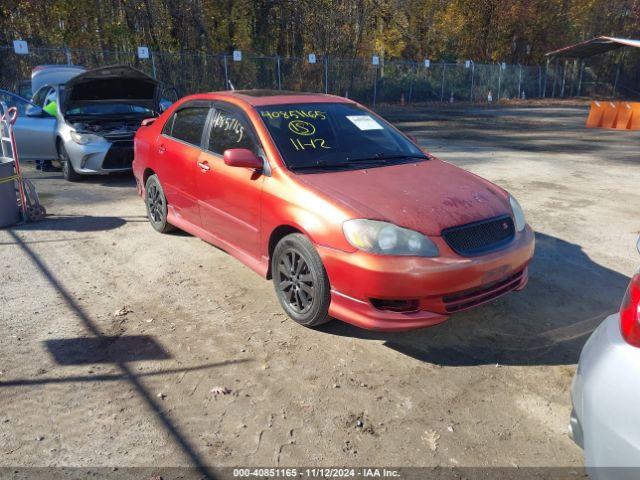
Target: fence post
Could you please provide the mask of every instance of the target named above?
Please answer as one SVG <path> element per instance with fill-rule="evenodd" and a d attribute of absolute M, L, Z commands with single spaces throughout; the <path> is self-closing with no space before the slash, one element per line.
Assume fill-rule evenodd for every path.
<path fill-rule="evenodd" d="M 328 65 L 329 59 L 327 54 L 326 53 L 323 57 L 324 75 L 324 93 L 328 95 Z"/>
<path fill-rule="evenodd" d="M 543 98 L 546 98 L 546 94 L 547 84 L 549 66 L 550 60 L 548 56 L 547 58 L 545 72 L 544 87 L 542 95 Z"/>
<path fill-rule="evenodd" d="M 617 65 L 615 80 L 614 82 L 612 94 L 612 98 L 615 98 L 618 84 L 621 66 L 620 60 Z"/>
<path fill-rule="evenodd" d="M 444 102 L 444 92 L 445 78 L 446 66 L 446 62 L 443 62 L 443 69 L 441 87 L 441 102 Z"/>
<path fill-rule="evenodd" d="M 223 62 L 225 81 L 225 90 L 229 90 L 229 79 L 228 74 L 227 59 L 227 55 L 225 54 L 223 54 Z"/>
<path fill-rule="evenodd" d="M 502 64 L 500 63 L 498 63 L 499 74 L 498 81 L 498 88 L 496 100 L 498 103 L 500 100 L 501 86 L 502 68 Z"/>
<path fill-rule="evenodd" d="M 377 85 L 378 71 L 379 67 L 375 66 L 374 76 L 373 93 L 373 100 L 372 104 L 374 108 L 376 106 L 377 94 Z"/>
<path fill-rule="evenodd" d="M 580 64 L 580 71 L 579 76 L 578 87 L 577 96 L 580 97 L 581 95 L 581 91 L 582 83 L 584 68 L 584 60 L 582 60 Z"/>
<path fill-rule="evenodd" d="M 567 64 L 568 60 L 565 60 L 564 66 L 563 69 L 563 76 L 561 90 L 561 98 L 564 98 L 565 84 L 566 80 L 566 76 Z"/>
<path fill-rule="evenodd" d="M 157 79 L 157 74 L 156 69 L 154 56 L 153 51 L 149 51 L 152 65 L 153 78 L 156 79 Z"/>
<path fill-rule="evenodd" d="M 65 48 L 65 52 L 67 63 L 67 65 L 72 65 L 72 60 L 70 51 L 66 46 Z"/>
<path fill-rule="evenodd" d="M 522 66 L 521 64 L 517 64 L 519 65 L 519 72 L 518 91 L 518 99 L 521 99 L 522 97 L 521 87 L 522 83 Z"/>
<path fill-rule="evenodd" d="M 540 66 L 539 65 L 537 66 L 538 72 L 538 96 L 539 98 L 542 97 L 542 71 Z"/>
<path fill-rule="evenodd" d="M 412 97 L 414 78 L 414 76 L 412 72 L 410 79 L 410 81 L 409 90 L 407 104 L 411 103 Z M 417 63 L 415 66 L 415 76 L 417 76 L 418 72 L 419 65 Z"/>
<path fill-rule="evenodd" d="M 473 101 L 473 94 L 474 84 L 475 68 L 475 64 L 472 60 L 471 62 L 472 71 L 471 80 L 470 100 L 471 101 Z"/>
<path fill-rule="evenodd" d="M 276 56 L 277 62 L 277 78 L 278 90 L 281 90 L 281 65 L 280 56 L 278 55 Z"/>

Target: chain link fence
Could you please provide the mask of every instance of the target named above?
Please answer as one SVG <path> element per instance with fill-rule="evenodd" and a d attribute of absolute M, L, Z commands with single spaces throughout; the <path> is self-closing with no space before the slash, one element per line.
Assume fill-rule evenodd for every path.
<path fill-rule="evenodd" d="M 242 60 L 236 61 L 228 54 L 150 52 L 149 59 L 139 59 L 136 51 L 116 50 L 87 50 L 56 48 L 30 48 L 28 54 L 18 55 L 9 47 L 0 47 L 0 88 L 25 93 L 34 66 L 50 64 L 74 64 L 90 68 L 118 64 L 126 64 L 139 69 L 159 80 L 167 87 L 173 88 L 178 96 L 192 93 L 230 89 L 269 89 L 328 93 L 347 97 L 366 104 L 389 103 L 406 104 L 420 102 L 494 102 L 507 99 L 558 98 L 576 96 L 616 95 L 610 80 L 599 81 L 595 72 L 584 63 L 555 62 L 544 66 L 532 66 L 497 64 L 477 64 L 471 61 L 459 63 L 431 63 L 404 61 L 380 61 L 380 65 L 373 65 L 371 59 L 342 59 L 319 55 L 312 64 L 307 58 L 243 55 Z"/>

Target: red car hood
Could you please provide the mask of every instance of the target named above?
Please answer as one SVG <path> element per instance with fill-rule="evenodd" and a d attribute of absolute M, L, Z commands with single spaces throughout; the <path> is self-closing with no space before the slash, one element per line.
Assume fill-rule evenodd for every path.
<path fill-rule="evenodd" d="M 317 191 L 353 210 L 362 218 L 387 221 L 429 235 L 440 235 L 441 230 L 447 228 L 506 214 L 511 214 L 507 193 L 491 183 L 466 171 L 440 160 L 433 159 L 428 161 L 387 167 L 325 173 L 298 175 L 298 179 Z"/>

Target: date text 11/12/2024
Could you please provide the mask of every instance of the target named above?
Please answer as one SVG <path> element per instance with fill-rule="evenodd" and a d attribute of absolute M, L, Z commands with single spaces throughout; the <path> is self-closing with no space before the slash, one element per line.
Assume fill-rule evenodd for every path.
<path fill-rule="evenodd" d="M 233 478 L 252 477 L 269 478 L 291 478 L 295 477 L 314 478 L 355 478 L 359 477 L 368 478 L 398 478 L 401 476 L 398 470 L 382 468 L 277 468 L 235 468 L 233 471 Z"/>

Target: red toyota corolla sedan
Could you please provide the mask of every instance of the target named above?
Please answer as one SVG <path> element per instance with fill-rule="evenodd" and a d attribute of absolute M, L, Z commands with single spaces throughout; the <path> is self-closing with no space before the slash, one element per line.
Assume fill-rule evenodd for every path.
<path fill-rule="evenodd" d="M 527 266 L 534 252 L 534 236 L 517 201 L 502 189 L 481 178 L 431 156 L 386 121 L 354 101 L 334 96 L 263 91 L 236 91 L 191 95 L 176 103 L 158 118 L 146 120 L 136 134 L 133 168 L 139 194 L 145 199 L 150 223 L 158 232 L 166 232 L 175 226 L 225 250 L 264 277 L 273 279 L 278 298 L 287 315 L 304 326 L 318 326 L 333 317 L 367 329 L 398 331 L 434 325 L 447 319 L 450 314 L 487 302 L 513 290 L 521 290 L 527 282 Z"/>

